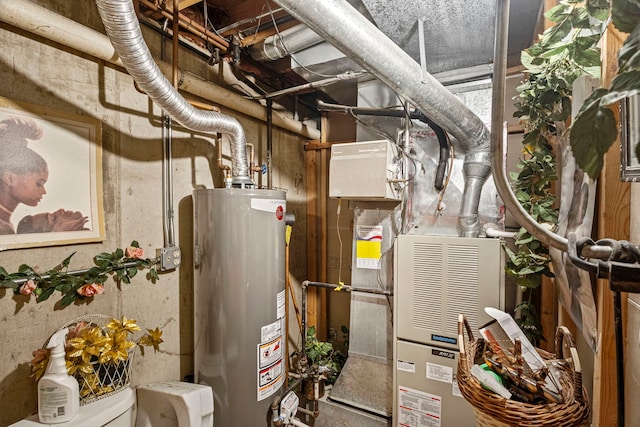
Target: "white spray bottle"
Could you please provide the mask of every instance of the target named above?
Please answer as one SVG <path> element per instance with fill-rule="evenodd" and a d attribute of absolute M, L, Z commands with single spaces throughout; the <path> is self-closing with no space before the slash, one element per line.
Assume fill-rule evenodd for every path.
<path fill-rule="evenodd" d="M 44 375 L 38 382 L 38 408 L 39 422 L 47 424 L 53 424 L 67 422 L 74 418 L 78 412 L 79 408 L 79 386 L 77 380 L 68 374 L 66 367 L 65 356 L 65 343 L 68 327 L 58 331 L 51 337 L 47 346 L 51 351 L 48 365 Z"/>

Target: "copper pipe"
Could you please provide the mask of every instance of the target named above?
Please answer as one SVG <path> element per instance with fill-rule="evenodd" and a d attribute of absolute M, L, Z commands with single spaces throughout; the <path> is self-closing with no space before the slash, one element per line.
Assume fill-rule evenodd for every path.
<path fill-rule="evenodd" d="M 211 111 L 220 112 L 220 108 L 216 106 L 209 104 L 193 100 L 188 100 L 189 104 L 190 104 L 195 107 L 204 110 Z"/>
<path fill-rule="evenodd" d="M 254 159 L 254 151 L 255 153 L 254 145 L 250 143 L 246 143 L 249 154 L 249 167 L 250 173 L 258 173 L 262 170 L 260 166 L 255 164 Z M 257 179 L 255 182 L 258 183 Z"/>
<path fill-rule="evenodd" d="M 228 51 L 229 43 L 224 39 L 209 31 L 205 28 L 178 12 L 178 22 L 180 26 L 197 36 L 209 42 L 226 53 Z M 159 13 L 164 17 L 172 20 L 174 19 L 173 14 L 161 8 L 152 2 L 147 0 L 139 0 L 140 4 L 154 11 Z"/>
<path fill-rule="evenodd" d="M 174 88 L 178 89 L 178 67 L 179 37 L 179 0 L 173 0 L 172 30 L 172 84 Z"/>
<path fill-rule="evenodd" d="M 222 159 L 222 134 L 218 132 L 216 136 L 217 158 L 217 165 L 220 170 L 224 172 L 225 182 L 231 178 L 231 166 L 223 164 Z"/>

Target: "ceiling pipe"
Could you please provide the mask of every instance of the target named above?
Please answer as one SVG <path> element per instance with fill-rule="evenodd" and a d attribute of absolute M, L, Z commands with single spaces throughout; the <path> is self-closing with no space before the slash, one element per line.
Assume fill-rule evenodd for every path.
<path fill-rule="evenodd" d="M 192 130 L 224 133 L 231 137 L 232 184 L 239 186 L 253 185 L 249 172 L 246 149 L 246 139 L 244 130 L 237 119 L 217 112 L 199 110 L 192 106 L 165 77 L 156 63 L 144 41 L 133 3 L 129 0 L 96 0 L 96 4 L 109 38 L 126 69 L 143 91 L 170 116 L 187 128 Z"/>
<path fill-rule="evenodd" d="M 274 0 L 277 4 L 306 25 L 388 86 L 404 99 L 416 106 L 436 123 L 455 137 L 462 145 L 466 153 L 463 167 L 465 184 L 457 225 L 459 235 L 466 237 L 474 237 L 479 235 L 480 229 L 478 209 L 482 187 L 491 172 L 491 148 L 490 133 L 479 117 L 472 112 L 456 97 L 428 73 L 423 73 L 418 63 L 385 35 L 373 24 L 344 0 Z"/>
<path fill-rule="evenodd" d="M 494 180 L 496 188 L 506 207 L 520 225 L 524 227 L 531 234 L 547 246 L 551 246 L 566 252 L 568 240 L 550 231 L 549 226 L 543 226 L 533 219 L 517 200 L 508 180 L 506 170 L 506 157 L 504 153 L 505 129 L 503 122 L 504 101 L 506 78 L 507 42 L 509 18 L 510 0 L 497 0 L 496 33 L 494 56 L 494 74 L 492 90 L 494 103 L 492 110 L 492 126 L 495 130 L 492 134 L 492 157 L 494 165 Z"/>
<path fill-rule="evenodd" d="M 2 0 L 0 10 L 0 21 L 16 27 L 28 32 L 66 47 L 117 66 L 124 67 L 109 40 L 104 34 L 80 24 L 55 12 L 26 0 Z M 245 115 L 266 122 L 266 107 L 254 101 L 245 98 L 237 93 L 214 84 L 194 75 L 178 70 L 180 75 L 179 80 L 179 89 L 198 96 L 221 106 L 241 112 Z M 320 140 L 320 131 L 274 110 L 273 115 L 273 125 L 312 140 Z M 173 66 L 163 61 L 156 62 L 165 76 L 171 76 Z M 232 73 L 222 73 L 224 79 L 231 78 Z"/>
<path fill-rule="evenodd" d="M 324 38 L 316 33 L 305 25 L 298 25 L 296 26 L 275 34 L 266 38 L 260 42 L 255 44 L 249 49 L 249 53 L 252 58 L 258 61 L 271 61 L 283 58 L 289 55 L 318 44 L 324 41 Z"/>
<path fill-rule="evenodd" d="M 497 0 L 496 35 L 494 58 L 493 98 L 494 102 L 492 110 L 492 128 L 496 130 L 491 135 L 491 149 L 494 173 L 494 180 L 496 188 L 508 211 L 513 215 L 515 220 L 533 236 L 549 247 L 553 247 L 567 253 L 568 245 L 568 240 L 552 231 L 549 224 L 539 224 L 522 206 L 517 200 L 507 178 L 506 166 L 505 145 L 507 131 L 506 126 L 503 122 L 504 100 L 506 80 L 507 43 L 509 18 L 510 0 Z M 607 259 L 612 255 L 611 247 L 594 245 L 583 248 L 581 255 L 592 258 Z"/>

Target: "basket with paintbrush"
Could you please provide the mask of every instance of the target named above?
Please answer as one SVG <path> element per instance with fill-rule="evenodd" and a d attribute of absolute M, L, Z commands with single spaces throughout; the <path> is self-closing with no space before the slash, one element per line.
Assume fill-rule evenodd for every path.
<path fill-rule="evenodd" d="M 460 315 L 458 325 L 460 352 L 458 364 L 458 385 L 463 396 L 471 404 L 478 427 L 568 427 L 585 426 L 589 424 L 590 408 L 587 396 L 582 384 L 582 374 L 573 336 L 567 328 L 561 326 L 557 329 L 555 341 L 555 354 L 535 348 L 559 383 L 556 391 L 549 391 L 545 385 L 545 373 L 528 372 L 522 367 L 518 343 L 503 344 L 496 348 L 496 343 L 490 343 L 482 337 L 475 337 L 464 315 Z M 506 398 L 487 388 L 472 373 L 474 365 L 485 364 L 500 375 L 513 397 Z"/>

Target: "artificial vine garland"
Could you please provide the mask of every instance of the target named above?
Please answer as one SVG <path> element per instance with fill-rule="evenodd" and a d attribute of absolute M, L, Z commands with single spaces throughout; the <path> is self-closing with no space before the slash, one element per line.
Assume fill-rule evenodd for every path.
<path fill-rule="evenodd" d="M 111 253 L 100 253 L 93 258 L 95 266 L 88 269 L 69 272 L 68 268 L 75 251 L 55 267 L 41 274 L 29 265 L 22 264 L 16 273 L 9 273 L 0 265 L 0 287 L 11 288 L 16 295 L 33 295 L 38 303 L 45 301 L 56 291 L 63 295 L 57 303 L 59 308 L 63 308 L 78 300 L 84 300 L 89 299 L 104 292 L 105 282 L 111 277 L 118 282 L 130 283 L 131 279 L 141 270 L 148 269 L 147 278 L 153 282 L 159 278 L 156 268 L 157 259 L 144 258 L 144 251 L 139 246 L 138 241 L 134 241 L 124 250 L 120 248 Z"/>

